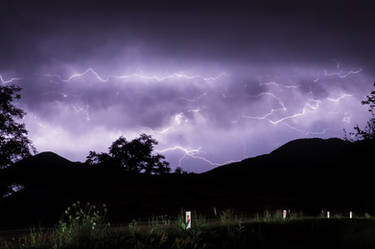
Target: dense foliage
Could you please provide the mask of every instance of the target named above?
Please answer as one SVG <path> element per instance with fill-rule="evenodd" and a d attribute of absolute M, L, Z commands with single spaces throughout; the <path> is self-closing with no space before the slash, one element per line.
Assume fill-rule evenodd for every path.
<path fill-rule="evenodd" d="M 122 136 L 112 143 L 112 144 L 109 148 L 109 153 L 97 153 L 93 151 L 90 151 L 85 164 L 96 166 L 101 166 L 118 168 L 122 168 L 129 172 L 151 174 L 162 174 L 170 172 L 169 163 L 165 161 L 165 157 L 160 154 L 153 154 L 154 146 L 158 144 L 157 141 L 150 136 L 142 133 L 139 137 L 129 142 Z"/>
<path fill-rule="evenodd" d="M 14 85 L 0 85 L 0 168 L 4 168 L 9 166 L 13 163 L 31 155 L 33 153 L 35 153 L 35 149 L 27 136 L 28 133 L 23 123 L 17 122 L 24 117 L 25 113 L 23 110 L 15 106 L 13 102 L 21 98 L 19 92 L 22 89 Z"/>

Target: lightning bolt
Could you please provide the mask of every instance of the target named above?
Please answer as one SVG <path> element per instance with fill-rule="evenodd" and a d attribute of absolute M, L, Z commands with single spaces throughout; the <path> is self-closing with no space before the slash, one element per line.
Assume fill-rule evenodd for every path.
<path fill-rule="evenodd" d="M 279 88 L 283 87 L 284 88 L 291 89 L 295 89 L 299 87 L 296 85 L 288 85 L 280 84 L 276 82 L 272 81 L 269 82 L 259 83 L 260 86 L 266 85 L 268 86 L 273 85 L 278 87 Z"/>
<path fill-rule="evenodd" d="M 270 96 L 278 101 L 278 102 L 281 107 L 282 108 L 274 109 L 274 111 L 279 110 L 281 110 L 285 112 L 287 109 L 283 101 L 274 94 L 270 92 L 263 92 L 257 95 L 249 96 L 254 98 L 258 97 L 263 96 L 267 95 L 265 96 Z"/>
<path fill-rule="evenodd" d="M 2 84 L 6 84 L 11 83 L 15 81 L 21 80 L 21 78 L 15 77 L 11 78 L 7 80 L 4 79 L 2 75 L 0 75 L 0 81 Z"/>
<path fill-rule="evenodd" d="M 86 121 L 91 121 L 90 115 L 89 112 L 89 105 L 85 105 L 87 106 L 85 108 L 81 106 L 73 104 L 72 107 L 73 108 L 75 112 L 79 113 L 83 112 L 85 115 Z"/>
<path fill-rule="evenodd" d="M 254 119 L 261 120 L 265 120 L 272 124 L 272 125 L 276 125 L 282 122 L 287 120 L 296 118 L 302 116 L 304 116 L 307 112 L 312 111 L 314 111 L 318 109 L 320 105 L 321 101 L 319 100 L 315 100 L 311 99 L 310 101 L 316 102 L 314 103 L 316 104 L 305 103 L 305 104 L 300 113 L 296 113 L 292 115 L 286 116 L 282 118 L 275 121 L 269 118 L 274 112 L 280 110 L 280 108 L 278 109 L 271 109 L 271 111 L 263 116 L 256 116 L 242 115 L 243 118 Z"/>
<path fill-rule="evenodd" d="M 108 78 L 102 78 L 96 71 L 91 68 L 88 68 L 87 70 L 82 73 L 75 73 L 73 74 L 68 78 L 64 80 L 64 79 L 61 81 L 67 82 L 71 81 L 76 78 L 84 77 L 86 75 L 90 73 L 94 75 L 98 80 L 98 81 L 105 82 L 106 82 L 110 79 Z"/>
<path fill-rule="evenodd" d="M 255 119 L 260 120 L 267 120 L 272 124 L 277 124 L 287 119 L 299 116 L 299 114 L 295 114 L 292 116 L 288 116 L 276 121 L 273 121 L 269 118 L 267 118 L 276 112 L 279 111 L 287 112 L 287 109 L 283 101 L 272 93 L 270 92 L 263 92 L 259 94 L 251 97 L 258 97 L 266 95 L 266 96 L 270 96 L 278 101 L 278 102 L 281 107 L 276 109 L 272 108 L 270 112 L 265 114 L 264 116 L 254 116 L 242 115 L 243 118 Z M 303 112 L 304 114 L 304 109 Z"/>
<path fill-rule="evenodd" d="M 291 129 L 296 130 L 296 131 L 305 135 L 322 135 L 327 134 L 325 133 L 329 130 L 328 129 L 324 129 L 320 131 L 311 131 L 299 129 L 287 123 L 283 123 L 283 125 L 284 125 Z"/>
<path fill-rule="evenodd" d="M 362 68 L 360 68 L 356 70 L 350 70 L 346 72 L 342 71 L 342 70 L 338 72 L 329 72 L 326 70 L 323 71 L 323 76 L 327 77 L 331 77 L 335 76 L 342 79 L 346 78 L 354 74 L 358 74 L 362 72 Z M 321 73 L 319 73 L 316 79 L 312 80 L 315 82 L 318 82 L 321 78 Z M 339 68 L 339 67 L 340 66 L 336 67 Z"/>
<path fill-rule="evenodd" d="M 303 107 L 301 112 L 293 114 L 293 115 L 286 116 L 277 120 L 273 120 L 269 117 L 276 112 L 281 110 L 285 111 L 287 110 L 284 104 L 283 106 L 282 104 L 283 108 L 273 109 L 268 113 L 262 116 L 258 116 L 242 115 L 242 118 L 261 120 L 265 120 L 269 122 L 270 124 L 275 125 L 282 123 L 288 127 L 295 130 L 305 134 L 321 135 L 326 133 L 327 129 L 324 130 L 319 132 L 315 132 L 303 130 L 297 128 L 290 125 L 291 124 L 283 123 L 283 122 L 287 120 L 292 119 L 306 115 L 309 112 L 315 111 L 315 110 L 319 109 L 320 105 L 321 105 L 321 101 L 319 100 L 310 99 L 311 102 L 313 102 L 312 104 L 308 102 Z M 342 94 L 342 95 L 336 98 L 327 98 L 327 100 L 333 102 L 337 103 L 341 101 L 343 99 L 348 97 L 352 97 L 352 95 L 350 94 Z"/>
<path fill-rule="evenodd" d="M 199 79 L 208 82 L 215 81 L 221 78 L 228 76 L 228 73 L 223 72 L 215 76 L 211 76 L 207 77 L 199 75 L 191 75 L 183 73 L 175 73 L 163 76 L 151 75 L 136 73 L 123 75 L 119 75 L 109 76 L 105 78 L 103 77 L 92 68 L 88 68 L 88 69 L 81 73 L 75 73 L 65 79 L 59 75 L 53 74 L 45 74 L 46 77 L 55 77 L 64 82 L 69 82 L 73 80 L 78 78 L 82 78 L 89 74 L 93 75 L 98 81 L 103 82 L 107 82 L 111 79 L 125 80 L 148 81 L 155 81 L 159 82 L 161 81 L 182 79 L 189 80 Z"/>
<path fill-rule="evenodd" d="M 182 73 L 172 73 L 174 74 L 163 76 L 157 76 L 153 75 L 149 76 L 149 75 L 138 74 L 134 74 L 118 76 L 113 76 L 113 78 L 120 79 L 137 79 L 142 80 L 157 81 L 161 81 L 177 79 L 184 79 L 189 80 L 200 79 L 204 81 L 215 81 L 223 77 L 227 76 L 227 74 L 225 73 L 220 73 L 219 75 L 215 76 L 206 77 L 198 75 L 190 75 Z"/>
<path fill-rule="evenodd" d="M 346 73 L 342 71 L 333 73 L 328 73 L 326 69 L 324 72 L 324 75 L 327 76 L 336 76 L 342 79 L 347 77 L 353 74 L 357 74 L 361 72 L 362 70 L 361 68 L 357 70 L 351 70 L 347 72 Z"/>
<path fill-rule="evenodd" d="M 183 160 L 187 158 L 185 157 L 189 157 L 194 159 L 198 159 L 203 161 L 213 166 L 220 166 L 226 164 L 236 162 L 233 160 L 231 160 L 221 163 L 214 162 L 201 155 L 201 154 L 206 152 L 201 151 L 201 148 L 194 149 L 190 149 L 180 146 L 174 146 L 166 148 L 156 151 L 159 153 L 163 153 L 173 151 L 181 151 L 184 153 L 182 157 L 180 158 L 178 162 L 178 166 L 181 167 L 182 165 Z"/>
<path fill-rule="evenodd" d="M 328 101 L 334 102 L 338 103 L 339 102 L 344 98 L 348 97 L 352 97 L 354 95 L 348 94 L 343 94 L 343 95 L 337 98 L 327 98 Z"/>

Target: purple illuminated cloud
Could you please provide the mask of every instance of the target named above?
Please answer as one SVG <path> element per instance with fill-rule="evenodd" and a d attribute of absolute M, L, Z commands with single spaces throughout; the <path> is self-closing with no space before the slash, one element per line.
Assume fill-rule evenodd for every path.
<path fill-rule="evenodd" d="M 24 120 L 32 140 L 39 151 L 52 150 L 72 160 L 83 161 L 90 150 L 105 151 L 115 139 L 122 135 L 132 139 L 142 133 L 150 134 L 160 142 L 156 149 L 167 157 L 173 168 L 180 166 L 189 171 L 201 172 L 225 163 L 268 152 L 290 140 L 305 137 L 343 137 L 343 129 L 350 129 L 357 124 L 364 124 L 368 116 L 367 110 L 359 103 L 370 90 L 375 77 L 375 63 L 369 55 L 374 53 L 375 36 L 373 30 L 374 22 L 370 7 L 357 5 L 361 19 L 353 12 L 341 14 L 336 8 L 350 8 L 345 3 L 326 5 L 321 11 L 315 12 L 310 8 L 276 5 L 271 8 L 260 6 L 217 6 L 214 12 L 210 5 L 188 6 L 162 6 L 152 8 L 147 5 L 113 6 L 98 6 L 82 1 L 79 5 L 67 3 L 56 8 L 39 3 L 20 5 L 8 3 L 8 14 L 1 15 L 0 22 L 6 37 L 0 41 L 0 84 L 17 83 L 23 88 L 21 105 L 28 113 Z"/>
<path fill-rule="evenodd" d="M 367 116 L 366 110 L 359 103 L 365 91 L 357 91 L 349 85 L 354 81 L 365 89 L 368 82 L 364 71 L 346 75 L 351 69 L 342 70 L 330 69 L 339 75 L 323 75 L 317 82 L 309 73 L 311 68 L 277 68 L 269 71 L 267 79 L 263 81 L 264 74 L 257 75 L 256 71 L 266 71 L 253 66 L 251 72 L 241 72 L 230 67 L 225 72 L 219 71 L 214 75 L 191 74 L 178 72 L 170 74 L 140 73 L 117 75 L 100 75 L 93 68 L 68 75 L 42 75 L 38 80 L 46 85 L 56 85 L 53 89 L 47 87 L 39 93 L 38 101 L 33 101 L 33 105 L 25 105 L 29 113 L 26 120 L 30 135 L 39 150 L 54 150 L 74 160 L 83 160 L 89 150 L 103 151 L 121 134 L 131 139 L 144 132 L 153 135 L 159 142 L 158 151 L 165 154 L 174 167 L 181 166 L 189 170 L 202 171 L 226 163 L 262 153 L 266 153 L 289 140 L 301 137 L 322 137 L 343 136 L 342 128 L 350 129 L 357 122 L 363 122 Z M 293 74 L 295 70 L 301 78 Z"/>

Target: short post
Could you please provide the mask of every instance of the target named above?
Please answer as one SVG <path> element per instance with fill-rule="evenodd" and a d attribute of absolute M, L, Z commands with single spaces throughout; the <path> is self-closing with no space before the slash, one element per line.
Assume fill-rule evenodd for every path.
<path fill-rule="evenodd" d="M 330 218 L 330 211 L 327 211 L 327 218 Z"/>
<path fill-rule="evenodd" d="M 349 214 L 349 218 L 352 219 L 353 213 L 352 215 L 352 211 L 350 211 Z"/>
<path fill-rule="evenodd" d="M 186 225 L 186 229 L 190 229 L 191 227 L 191 211 L 186 211 L 186 218 L 185 223 Z"/>
<path fill-rule="evenodd" d="M 283 210 L 283 218 L 285 221 L 287 214 L 287 210 Z"/>

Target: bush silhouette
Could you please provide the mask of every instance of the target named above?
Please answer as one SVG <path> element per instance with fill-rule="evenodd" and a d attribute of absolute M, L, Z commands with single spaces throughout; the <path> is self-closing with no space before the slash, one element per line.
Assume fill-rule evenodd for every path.
<path fill-rule="evenodd" d="M 154 174 L 164 174 L 170 172 L 169 163 L 165 161 L 165 156 L 158 154 L 152 154 L 154 146 L 159 143 L 149 135 L 141 134 L 139 137 L 129 142 L 122 136 L 112 143 L 112 144 L 109 148 L 109 153 L 97 153 L 93 151 L 90 151 L 87 157 L 86 164 L 94 166 L 101 166 L 117 168 L 122 168 L 129 172 L 135 173 Z"/>

